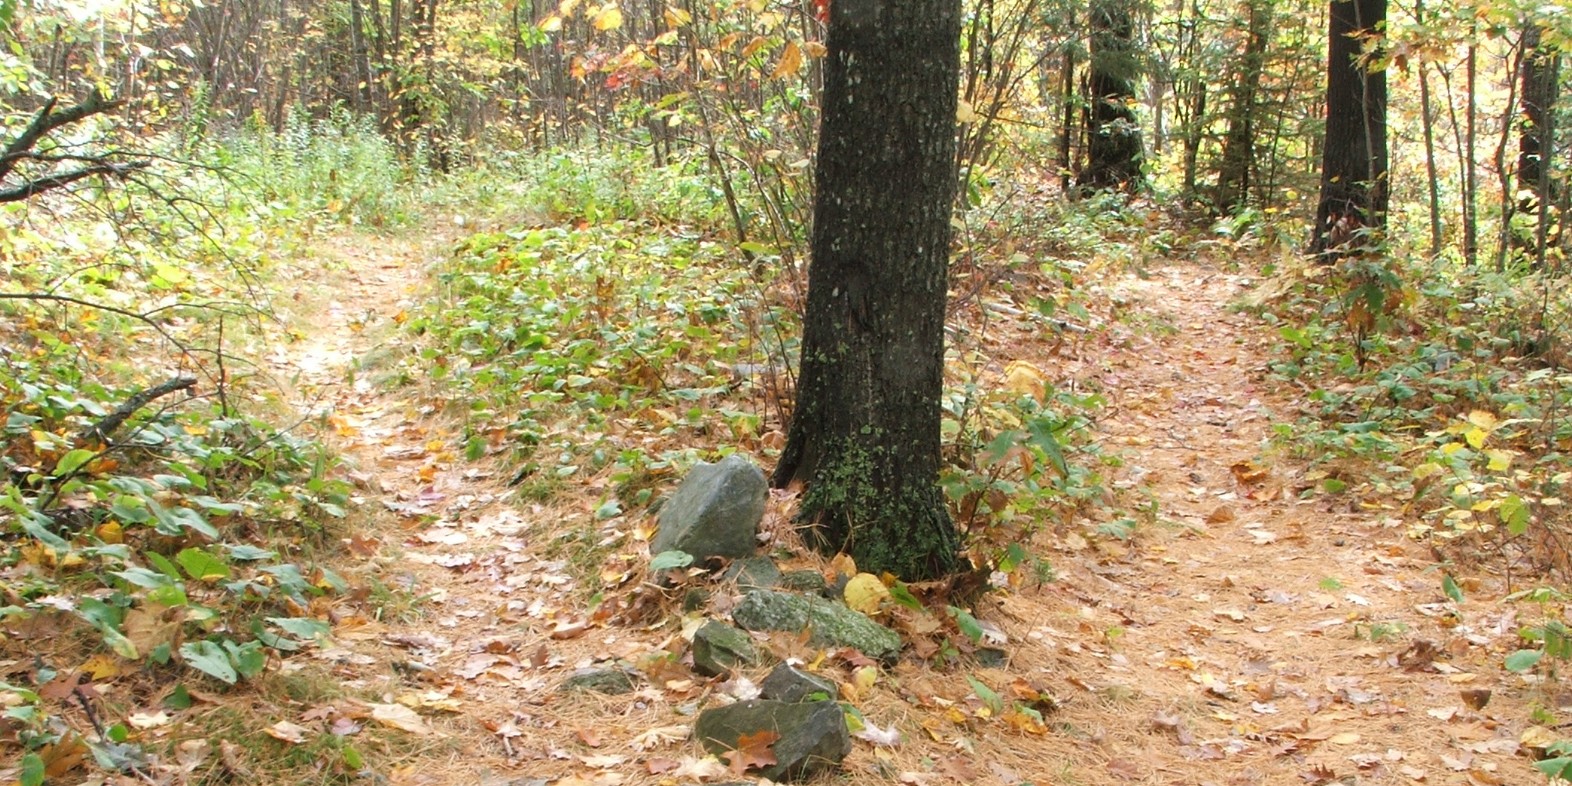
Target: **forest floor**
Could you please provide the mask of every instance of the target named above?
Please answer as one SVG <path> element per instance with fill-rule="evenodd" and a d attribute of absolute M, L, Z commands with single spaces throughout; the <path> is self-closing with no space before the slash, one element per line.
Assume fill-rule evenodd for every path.
<path fill-rule="evenodd" d="M 988 349 L 1000 366 L 1021 359 L 1047 371 L 1055 385 L 1095 387 L 1111 402 L 1097 422 L 1104 451 L 1124 457 L 1117 481 L 1146 514 L 1135 536 L 1125 540 L 1084 535 L 1072 527 L 1048 527 L 1035 546 L 1058 570 L 1057 580 L 985 598 L 976 614 L 1007 635 L 1005 665 L 939 670 L 908 656 L 869 685 L 854 682 L 849 668 L 782 636 L 770 642 L 777 654 L 799 656 L 842 684 L 870 723 L 901 735 L 894 746 L 858 740 L 838 782 L 934 784 L 1529 784 L 1543 781 L 1519 749 L 1532 702 L 1554 702 L 1521 677 L 1502 673 L 1501 658 L 1516 646 L 1517 621 L 1496 602 L 1510 590 L 1494 576 L 1459 576 L 1468 600 L 1451 603 L 1427 545 L 1408 539 L 1398 511 L 1303 491 L 1315 484 L 1301 465 L 1271 447 L 1272 425 L 1296 417 L 1295 394 L 1266 375 L 1275 336 L 1257 319 L 1230 306 L 1259 282 L 1212 262 L 1174 260 L 1138 272 L 1112 271 L 1098 285 L 1118 308 L 1107 324 L 1065 343 L 1049 344 L 1038 324 L 993 322 Z M 560 531 L 591 527 L 612 552 L 639 553 L 652 521 L 594 523 L 598 492 L 523 500 L 500 468 L 462 458 L 461 436 L 417 384 L 400 380 L 386 359 L 396 354 L 403 312 L 430 286 L 425 271 L 463 232 L 446 228 L 398 237 L 338 236 L 320 244 L 325 263 L 302 267 L 292 342 L 279 341 L 271 360 L 295 383 L 297 407 L 325 415 L 361 495 L 346 538 L 347 572 L 375 590 L 377 603 L 348 604 L 336 615 L 331 646 L 286 661 L 286 669 L 311 672 L 311 657 L 346 691 L 339 698 L 279 700 L 277 715 L 300 724 L 358 730 L 368 702 L 415 709 L 372 716 L 401 732 L 364 741 L 368 760 L 393 784 L 671 784 L 734 781 L 687 738 L 695 709 L 738 686 L 709 682 L 660 657 L 682 651 L 680 611 L 650 627 L 618 627 L 589 617 L 579 573 Z M 649 678 L 637 692 L 618 697 L 554 690 L 573 669 L 617 658 L 634 664 Z M 1022 728 L 987 710 L 968 678 L 1006 697 L 1047 692 L 1046 730 Z"/>

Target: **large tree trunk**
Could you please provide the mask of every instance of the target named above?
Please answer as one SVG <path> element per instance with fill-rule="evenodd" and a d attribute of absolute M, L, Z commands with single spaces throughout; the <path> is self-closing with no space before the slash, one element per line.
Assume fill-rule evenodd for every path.
<path fill-rule="evenodd" d="M 1529 216 L 1529 222 L 1513 235 L 1514 245 L 1531 255 L 1537 265 L 1543 265 L 1547 245 L 1548 209 L 1556 201 L 1555 186 L 1551 178 L 1553 154 L 1553 113 L 1558 90 L 1559 56 L 1552 48 L 1543 45 L 1540 25 L 1530 22 L 1523 33 L 1521 78 L 1522 107 L 1517 170 L 1517 190 L 1521 196 L 1516 207 L 1518 213 Z"/>
<path fill-rule="evenodd" d="M 1087 98 L 1088 158 L 1086 165 L 1077 176 L 1077 185 L 1083 190 L 1119 189 L 1129 191 L 1139 190 L 1144 184 L 1142 169 L 1143 151 L 1140 130 L 1135 111 L 1135 86 L 1140 70 L 1134 39 L 1134 24 L 1128 0 L 1092 0 L 1090 61 Z"/>
<path fill-rule="evenodd" d="M 951 210 L 954 196 L 960 0 L 836 0 L 831 4 L 822 120 L 817 160 L 814 229 L 798 400 L 785 449 L 773 477 L 774 485 L 808 484 L 800 509 L 823 550 L 848 552 L 863 570 L 917 580 L 955 573 L 961 566 L 960 539 L 938 489 L 944 326 Z"/>
<path fill-rule="evenodd" d="M 1345 250 L 1368 242 L 1366 229 L 1384 226 L 1389 194 L 1386 130 L 1386 84 L 1384 71 L 1370 69 L 1371 59 L 1363 55 L 1363 44 L 1368 38 L 1378 35 L 1385 18 L 1385 0 L 1330 0 L 1330 10 L 1326 129 L 1322 160 L 1321 190 L 1310 251 L 1317 254 Z"/>

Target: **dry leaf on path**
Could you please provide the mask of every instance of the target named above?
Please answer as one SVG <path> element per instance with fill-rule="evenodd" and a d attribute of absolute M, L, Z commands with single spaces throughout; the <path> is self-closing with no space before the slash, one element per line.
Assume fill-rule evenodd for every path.
<path fill-rule="evenodd" d="M 777 765 L 777 759 L 771 747 L 780 737 L 780 733 L 769 730 L 763 730 L 755 733 L 740 735 L 736 749 L 721 755 L 728 761 L 730 772 L 739 775 L 751 768 L 762 768 Z"/>
<path fill-rule="evenodd" d="M 288 721 L 281 721 L 264 729 L 265 733 L 279 740 L 293 744 L 302 744 L 311 732 L 307 728 Z"/>
<path fill-rule="evenodd" d="M 425 735 L 430 735 L 436 733 L 418 713 L 408 707 L 398 704 L 389 704 L 371 703 L 371 718 L 383 725 L 416 734 Z"/>

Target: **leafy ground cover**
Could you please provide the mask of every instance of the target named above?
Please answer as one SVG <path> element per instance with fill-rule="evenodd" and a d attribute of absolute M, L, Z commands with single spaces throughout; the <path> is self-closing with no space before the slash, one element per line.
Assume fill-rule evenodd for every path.
<path fill-rule="evenodd" d="M 329 126 L 238 148 L 236 169 L 262 175 L 329 159 L 326 193 L 279 188 L 201 265 L 172 266 L 147 252 L 113 274 L 146 277 L 135 287 L 72 271 L 104 252 L 83 242 L 79 259 L 49 273 L 39 249 L 63 244 L 41 221 L 21 272 L 96 301 L 147 287 L 167 300 L 113 302 L 137 317 L 25 301 L 6 314 L 7 509 L 3 681 L 14 781 L 168 782 L 649 784 L 723 782 L 743 776 L 687 740 L 697 707 L 748 691 L 756 673 L 721 682 L 695 676 L 682 661 L 697 617 L 645 581 L 651 506 L 694 461 L 737 450 L 769 462 L 789 400 L 800 275 L 764 245 L 735 250 L 722 241 L 724 196 L 684 169 L 657 170 L 631 152 L 594 160 L 570 151 L 494 166 L 521 176 L 431 181 L 425 206 L 402 198 L 364 137 Z M 845 776 L 858 783 L 1528 783 L 1559 735 L 1560 597 L 1550 583 L 1522 582 L 1526 563 L 1461 558 L 1488 534 L 1518 561 L 1548 552 L 1503 539 L 1551 537 L 1557 472 L 1555 379 L 1505 342 L 1467 358 L 1459 338 L 1474 313 L 1455 294 L 1401 295 L 1365 327 L 1366 350 L 1351 349 L 1347 280 L 1370 271 L 1321 269 L 1270 280 L 1239 268 L 1266 247 L 1243 230 L 1206 234 L 1144 207 L 1094 202 L 1065 209 L 1051 192 L 1003 188 L 971 212 L 954 275 L 946 402 L 946 492 L 980 562 L 999 569 L 998 588 L 969 610 L 912 616 L 896 588 L 860 603 L 907 633 L 913 652 L 890 669 L 779 634 L 761 644 L 835 681 L 859 737 Z M 773 552 L 789 568 L 844 569 L 800 547 L 792 527 L 793 494 L 774 493 L 765 520 Z M 98 441 L 81 435 L 137 390 L 185 373 L 198 377 L 193 401 L 171 392 Z M 614 662 L 632 671 L 637 689 L 619 697 L 556 691 L 576 668 Z M 233 316 L 180 304 L 216 300 L 238 282 L 272 294 L 270 309 Z M 1419 338 L 1402 316 L 1457 308 L 1446 335 Z M 1488 290 L 1463 281 L 1452 290 L 1484 303 Z M 730 590 L 697 577 L 721 610 Z"/>

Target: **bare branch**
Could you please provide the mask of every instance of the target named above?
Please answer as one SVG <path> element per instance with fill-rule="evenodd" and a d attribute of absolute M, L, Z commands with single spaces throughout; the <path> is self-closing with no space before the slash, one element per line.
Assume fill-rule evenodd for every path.
<path fill-rule="evenodd" d="M 57 189 L 79 180 L 97 175 L 110 175 L 118 177 L 124 177 L 135 171 L 150 166 L 148 161 L 134 161 L 123 163 L 101 163 L 62 173 L 29 180 L 11 188 L 0 190 L 0 204 L 26 200 L 43 193 Z M 0 170 L 5 166 L 0 164 Z"/>

